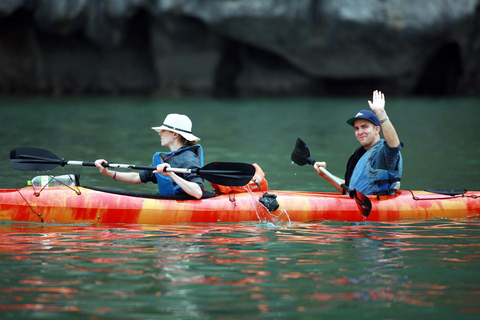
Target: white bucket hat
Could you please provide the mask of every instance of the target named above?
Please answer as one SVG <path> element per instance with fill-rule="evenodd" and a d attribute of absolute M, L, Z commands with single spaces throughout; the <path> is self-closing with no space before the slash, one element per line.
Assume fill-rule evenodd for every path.
<path fill-rule="evenodd" d="M 162 125 L 158 127 L 152 127 L 152 129 L 158 132 L 162 130 L 166 130 L 178 133 L 179 134 L 189 141 L 199 141 L 200 139 L 191 133 L 192 126 L 192 122 L 186 115 L 174 114 L 169 114 L 165 119 Z"/>

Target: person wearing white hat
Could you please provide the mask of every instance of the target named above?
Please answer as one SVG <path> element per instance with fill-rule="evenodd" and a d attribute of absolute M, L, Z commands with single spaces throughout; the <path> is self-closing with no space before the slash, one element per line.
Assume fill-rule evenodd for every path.
<path fill-rule="evenodd" d="M 192 122 L 186 115 L 176 114 L 168 114 L 162 125 L 157 127 L 152 127 L 153 130 L 157 131 L 161 139 L 161 145 L 170 149 L 170 152 L 158 152 L 153 155 L 153 163 L 157 168 L 155 171 L 143 170 L 138 173 L 132 172 L 118 172 L 109 170 L 101 165 L 107 160 L 101 159 L 94 162 L 101 173 L 114 179 L 119 181 L 136 184 L 145 183 L 150 181 L 156 183 L 158 186 L 160 194 L 187 194 L 198 199 L 203 196 L 203 177 L 192 173 L 188 174 L 176 173 L 164 170 L 170 167 L 179 168 L 196 169 L 203 166 L 203 148 L 197 142 L 201 139 L 192 134 Z"/>

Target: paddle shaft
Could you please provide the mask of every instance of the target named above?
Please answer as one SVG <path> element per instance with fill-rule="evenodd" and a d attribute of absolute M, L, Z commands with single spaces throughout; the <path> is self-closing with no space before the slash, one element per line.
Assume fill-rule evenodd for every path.
<path fill-rule="evenodd" d="M 205 179 L 215 184 L 230 186 L 243 186 L 247 184 L 255 174 L 255 167 L 250 164 L 234 162 L 212 162 L 200 168 L 188 169 L 190 168 L 165 168 L 165 171 L 186 174 L 195 174 L 203 176 Z M 12 165 L 15 169 L 31 171 L 48 171 L 58 166 L 72 165 L 81 166 L 96 167 L 94 162 L 69 160 L 61 159 L 50 151 L 42 149 L 21 147 L 14 149 L 10 152 L 10 160 Z M 153 171 L 158 168 L 154 166 L 140 166 L 129 164 L 103 163 L 103 167 L 143 170 L 149 170 Z"/>
<path fill-rule="evenodd" d="M 234 170 L 201 170 L 201 168 L 194 169 L 178 168 L 165 168 L 165 171 L 170 172 L 186 174 L 190 174 L 191 173 L 209 175 L 209 174 L 222 175 L 234 174 L 238 174 L 241 172 Z M 108 168 L 132 169 L 137 170 L 148 170 L 153 171 L 158 168 L 154 166 L 141 166 L 129 164 L 105 163 L 103 163 L 102 166 Z M 96 167 L 94 162 L 81 161 L 69 160 L 63 162 L 62 165 L 72 165 L 81 166 Z"/>
<path fill-rule="evenodd" d="M 344 190 L 348 193 L 350 194 L 351 190 L 335 176 L 325 169 L 324 167 L 320 166 L 319 165 L 319 170 L 323 173 L 330 179 L 337 184 Z"/>
<path fill-rule="evenodd" d="M 355 200 L 360 209 L 363 216 L 368 217 L 372 208 L 370 199 L 355 189 L 351 189 L 343 183 L 335 176 L 329 172 L 323 167 L 319 166 L 319 170 L 323 173 L 332 181 L 340 186 L 349 196 Z"/>
<path fill-rule="evenodd" d="M 156 168 L 155 166 L 140 166 L 128 164 L 105 163 L 102 164 L 103 167 L 116 168 L 128 169 L 145 170 L 149 170 L 153 171 L 157 169 Z M 65 165 L 70 165 L 85 166 L 94 167 L 96 166 L 94 162 L 78 161 L 72 160 L 66 161 Z M 171 168 L 166 168 L 166 171 L 168 171 L 180 173 L 191 173 L 193 169 Z"/>

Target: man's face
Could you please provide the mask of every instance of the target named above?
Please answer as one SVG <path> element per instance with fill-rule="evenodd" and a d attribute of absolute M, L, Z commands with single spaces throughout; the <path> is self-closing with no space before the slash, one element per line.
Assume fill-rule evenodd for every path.
<path fill-rule="evenodd" d="M 376 126 L 368 120 L 362 119 L 357 119 L 354 123 L 355 136 L 362 146 L 367 150 L 371 148 L 379 139 L 379 134 L 380 128 Z"/>

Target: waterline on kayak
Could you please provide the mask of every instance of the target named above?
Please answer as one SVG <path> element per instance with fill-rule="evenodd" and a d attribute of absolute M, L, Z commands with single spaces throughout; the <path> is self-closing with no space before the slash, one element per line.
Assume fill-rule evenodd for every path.
<path fill-rule="evenodd" d="M 254 193 L 250 188 L 246 187 L 248 192 L 257 216 L 258 217 L 258 221 L 263 222 L 268 222 L 272 223 L 274 227 L 276 226 L 280 227 L 285 226 L 286 223 L 289 227 L 291 224 L 291 220 L 286 209 L 280 209 L 278 214 L 274 214 L 273 212 L 269 210 L 259 201 L 258 201 L 257 197 Z M 283 219 L 281 218 L 282 214 L 285 218 Z"/>

